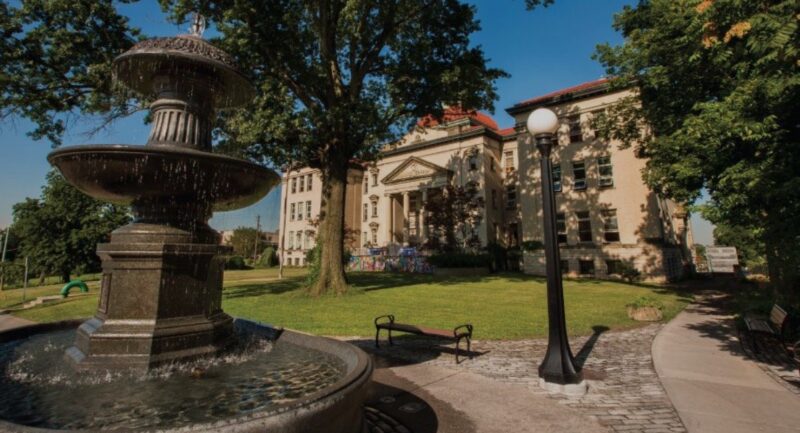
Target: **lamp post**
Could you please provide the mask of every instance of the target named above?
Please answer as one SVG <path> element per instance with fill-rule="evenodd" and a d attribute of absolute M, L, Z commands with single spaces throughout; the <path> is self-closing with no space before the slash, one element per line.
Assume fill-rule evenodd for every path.
<path fill-rule="evenodd" d="M 545 257 L 547 281 L 547 296 L 549 335 L 547 350 L 544 358 L 539 367 L 539 375 L 543 386 L 550 391 L 574 394 L 586 393 L 586 386 L 579 368 L 577 368 L 569 345 L 565 320 L 565 311 L 559 251 L 557 239 L 555 202 L 552 183 L 551 152 L 554 142 L 554 136 L 559 126 L 558 119 L 554 112 L 548 109 L 540 108 L 532 112 L 527 121 L 527 129 L 534 139 L 541 156 L 541 169 Z"/>

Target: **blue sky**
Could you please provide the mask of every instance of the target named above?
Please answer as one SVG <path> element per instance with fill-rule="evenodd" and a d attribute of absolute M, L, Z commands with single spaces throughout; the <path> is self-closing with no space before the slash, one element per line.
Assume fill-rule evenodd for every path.
<path fill-rule="evenodd" d="M 613 15 L 634 0 L 560 0 L 548 8 L 538 8 L 532 12 L 525 11 L 523 0 L 473 0 L 483 29 L 473 36 L 473 43 L 482 46 L 493 66 L 509 72 L 512 76 L 497 82 L 499 97 L 493 114 L 501 127 L 513 126 L 513 120 L 503 110 L 519 101 L 562 88 L 599 78 L 605 74 L 602 67 L 590 58 L 597 44 L 608 42 L 618 45 L 623 39 L 612 29 Z M 48 168 L 46 157 L 51 148 L 48 142 L 33 142 L 25 135 L 32 127 L 26 120 L 0 123 L 0 228 L 10 224 L 13 204 L 38 195 Z M 96 123 L 91 119 L 78 119 L 72 123 L 64 144 L 103 143 L 144 143 L 149 129 L 138 115 L 117 122 L 108 130 L 89 138 L 84 133 Z M 279 194 L 277 190 L 258 203 L 246 209 L 215 215 L 211 222 L 216 229 L 229 229 L 241 225 L 255 226 L 256 215 L 261 215 L 262 227 L 273 229 L 278 226 Z M 188 26 L 169 23 L 154 0 L 142 0 L 139 4 L 123 6 L 123 12 L 129 15 L 133 24 L 142 28 L 146 35 L 173 35 L 186 32 Z M 711 226 L 694 215 L 693 222 L 697 242 L 711 244 Z"/>

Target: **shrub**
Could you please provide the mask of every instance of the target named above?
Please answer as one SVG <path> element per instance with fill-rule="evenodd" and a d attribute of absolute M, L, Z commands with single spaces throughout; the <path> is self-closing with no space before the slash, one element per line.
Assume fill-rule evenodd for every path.
<path fill-rule="evenodd" d="M 641 272 L 630 262 L 622 261 L 619 266 L 619 273 L 622 278 L 626 281 L 630 283 L 636 282 L 641 280 Z"/>
<path fill-rule="evenodd" d="M 487 253 L 491 258 L 493 263 L 493 270 L 498 271 L 507 270 L 508 255 L 508 251 L 506 248 L 499 244 L 492 242 L 487 245 L 485 249 L 486 249 Z"/>
<path fill-rule="evenodd" d="M 488 254 L 451 253 L 449 254 L 438 254 L 427 257 L 428 263 L 439 268 L 490 268 L 492 264 L 492 257 Z"/>
<path fill-rule="evenodd" d="M 273 247 L 266 247 L 263 252 L 258 263 L 259 267 L 263 267 L 270 268 L 276 266 L 278 263 L 278 259 L 276 251 Z"/>
<path fill-rule="evenodd" d="M 532 240 L 530 241 L 524 241 L 521 246 L 522 246 L 522 250 L 527 251 L 532 251 L 543 250 L 544 246 L 543 242 L 536 240 Z"/>
<path fill-rule="evenodd" d="M 626 305 L 627 307 L 640 308 L 649 307 L 656 308 L 660 310 L 664 309 L 663 303 L 659 300 L 653 297 L 649 296 L 641 296 L 633 302 Z"/>
<path fill-rule="evenodd" d="M 224 266 L 226 270 L 240 270 L 249 269 L 246 263 L 244 258 L 241 256 L 235 255 L 227 258 Z"/>

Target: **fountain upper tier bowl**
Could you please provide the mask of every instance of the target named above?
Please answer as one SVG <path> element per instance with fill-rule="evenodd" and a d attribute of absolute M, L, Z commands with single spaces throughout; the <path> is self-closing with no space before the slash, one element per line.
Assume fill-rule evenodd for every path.
<path fill-rule="evenodd" d="M 157 77 L 166 75 L 179 77 L 184 80 L 197 76 L 203 76 L 207 79 L 214 77 L 211 83 L 215 88 L 211 95 L 217 108 L 227 108 L 245 104 L 253 97 L 254 91 L 252 84 L 241 74 L 232 56 L 207 42 L 200 37 L 191 35 L 181 35 L 176 37 L 147 39 L 138 43 L 114 60 L 114 73 L 117 80 L 126 84 L 129 88 L 146 95 L 158 93 L 156 83 Z"/>
<path fill-rule="evenodd" d="M 67 147 L 54 151 L 48 155 L 48 161 L 59 169 L 68 182 L 84 193 L 100 200 L 123 204 L 172 199 L 210 203 L 215 211 L 228 211 L 248 206 L 258 201 L 280 182 L 279 176 L 271 170 L 250 162 L 222 155 L 185 148 L 165 146 L 115 145 L 88 145 Z"/>

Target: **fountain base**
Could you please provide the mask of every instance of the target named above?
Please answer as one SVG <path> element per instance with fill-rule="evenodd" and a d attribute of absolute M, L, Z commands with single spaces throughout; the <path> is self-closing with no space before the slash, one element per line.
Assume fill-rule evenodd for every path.
<path fill-rule="evenodd" d="M 161 365 L 215 354 L 225 349 L 232 333 L 232 318 L 221 310 L 223 256 L 230 248 L 210 243 L 194 243 L 193 241 L 215 241 L 216 236 L 197 236 L 207 232 L 197 229 L 189 231 L 165 225 L 134 223 L 115 231 L 109 243 L 99 245 L 97 250 L 103 264 L 103 274 L 99 303 L 94 317 L 81 325 L 76 336 L 75 345 L 67 350 L 66 359 L 78 369 L 124 369 L 147 370 Z"/>

